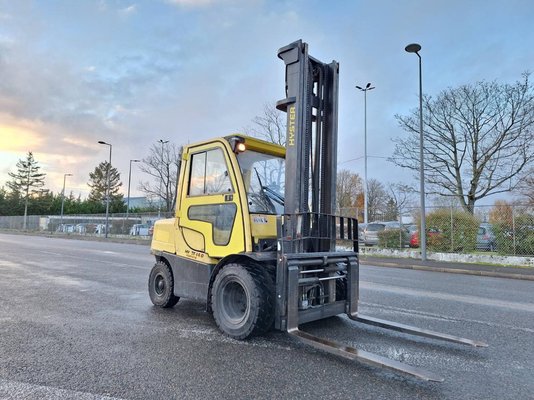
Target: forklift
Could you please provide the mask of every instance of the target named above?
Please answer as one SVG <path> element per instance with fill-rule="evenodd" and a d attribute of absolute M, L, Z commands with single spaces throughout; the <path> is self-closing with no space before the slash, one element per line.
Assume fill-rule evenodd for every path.
<path fill-rule="evenodd" d="M 485 348 L 485 343 L 387 321 L 363 315 L 358 312 L 359 285 L 358 224 L 356 219 L 335 215 L 337 148 L 338 83 L 339 63 L 323 63 L 308 54 L 308 45 L 300 40 L 279 49 L 278 56 L 285 64 L 285 98 L 277 102 L 277 108 L 287 114 L 287 134 L 285 147 L 243 135 L 236 134 L 188 145 L 182 149 L 175 217 L 156 221 L 150 250 L 157 260 L 150 273 L 148 285 L 150 299 L 154 305 L 165 308 L 175 306 L 181 297 L 205 302 L 220 330 L 230 338 L 241 340 L 265 333 L 272 329 L 280 330 L 315 348 L 366 364 L 429 381 L 444 381 L 441 377 L 419 368 L 309 334 L 298 327 L 302 324 L 342 314 L 354 321 L 404 333 Z"/>

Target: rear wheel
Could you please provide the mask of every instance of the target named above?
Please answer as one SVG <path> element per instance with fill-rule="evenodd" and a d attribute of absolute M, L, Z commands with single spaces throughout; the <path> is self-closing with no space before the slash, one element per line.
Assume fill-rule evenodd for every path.
<path fill-rule="evenodd" d="M 240 264 L 228 264 L 218 273 L 213 284 L 211 304 L 214 318 L 220 330 L 230 337 L 235 339 L 242 340 L 254 335 L 261 335 L 271 328 L 274 318 L 274 289 L 272 281 L 259 266 L 247 266 Z"/>
<path fill-rule="evenodd" d="M 170 267 L 162 261 L 158 261 L 151 270 L 148 285 L 149 295 L 151 300 L 154 305 L 165 308 L 173 307 L 179 301 L 179 297 L 174 295 L 174 282 L 172 273 Z"/>

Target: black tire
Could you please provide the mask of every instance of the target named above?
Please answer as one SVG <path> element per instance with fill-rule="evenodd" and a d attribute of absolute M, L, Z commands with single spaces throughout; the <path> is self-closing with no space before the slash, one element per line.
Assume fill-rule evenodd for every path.
<path fill-rule="evenodd" d="M 252 336 L 263 334 L 272 327 L 274 319 L 274 285 L 261 266 L 247 266 L 239 264 L 228 264 L 222 268 L 216 277 L 213 284 L 211 301 L 213 315 L 217 325 L 222 332 L 233 339 L 242 340 Z"/>
<path fill-rule="evenodd" d="M 174 296 L 174 281 L 171 269 L 168 265 L 161 261 L 158 261 L 151 270 L 148 283 L 149 296 L 154 305 L 164 308 L 168 308 L 172 307 L 178 303 L 180 297 Z"/>

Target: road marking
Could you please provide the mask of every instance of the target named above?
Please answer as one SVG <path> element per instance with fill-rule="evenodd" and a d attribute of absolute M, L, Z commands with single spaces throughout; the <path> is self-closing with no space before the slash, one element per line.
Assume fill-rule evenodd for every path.
<path fill-rule="evenodd" d="M 87 392 L 56 388 L 55 387 L 38 385 L 0 379 L 0 399 L 66 399 L 89 400 L 123 400 L 119 398 L 105 395 L 98 395 Z"/>
<path fill-rule="evenodd" d="M 360 281 L 360 288 L 397 294 L 406 295 L 417 297 L 424 297 L 449 301 L 453 301 L 485 306 L 490 306 L 530 312 L 534 312 L 534 303 L 529 303 L 513 302 L 509 301 L 499 300 L 468 295 L 452 294 L 443 293 L 418 289 L 410 289 L 397 286 L 380 284 L 364 281 Z"/>
<path fill-rule="evenodd" d="M 425 319 L 431 319 L 444 321 L 473 323 L 498 328 L 515 330 L 528 333 L 534 333 L 534 329 L 505 324 L 495 323 L 480 320 L 464 318 L 459 318 L 416 310 L 383 305 L 382 304 L 363 302 L 359 302 L 360 305 L 377 308 L 391 315 L 398 314 L 402 314 L 419 317 Z"/>
<path fill-rule="evenodd" d="M 93 265 L 98 266 L 99 263 L 111 265 L 121 267 L 125 267 L 144 270 L 148 270 L 150 268 L 147 266 L 145 267 L 111 261 L 103 260 L 93 260 Z M 52 252 L 48 251 L 40 251 L 41 253 L 50 255 L 57 256 L 64 258 L 68 258 L 87 261 L 87 257 L 83 257 L 65 254 Z"/>

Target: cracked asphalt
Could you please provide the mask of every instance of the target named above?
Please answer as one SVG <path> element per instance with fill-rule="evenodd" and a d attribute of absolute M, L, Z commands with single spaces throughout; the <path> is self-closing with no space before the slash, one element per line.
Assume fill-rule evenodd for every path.
<path fill-rule="evenodd" d="M 446 379 L 443 383 L 423 382 L 336 357 L 307 347 L 281 331 L 243 342 L 229 339 L 220 334 L 211 316 L 205 312 L 203 304 L 182 300 L 172 309 L 162 310 L 152 306 L 147 294 L 147 278 L 154 260 L 145 246 L 4 234 L 0 234 L 0 399 L 249 399 L 310 398 L 331 399 L 348 398 L 371 399 L 532 399 L 534 360 L 534 282 L 508 279 L 367 266 L 361 266 L 360 311 L 368 315 L 487 342 L 489 348 L 476 348 L 410 336 L 356 323 L 342 316 L 303 325 L 302 330 L 433 371 Z"/>

